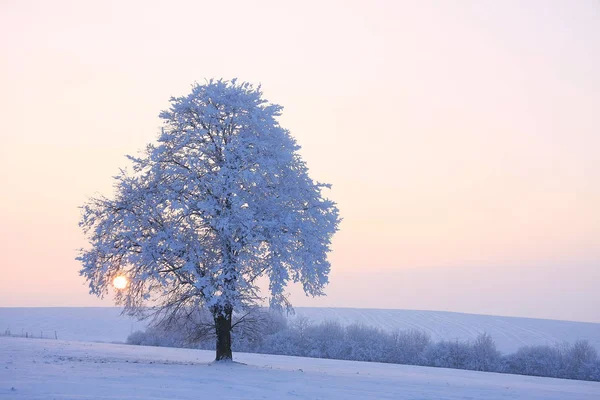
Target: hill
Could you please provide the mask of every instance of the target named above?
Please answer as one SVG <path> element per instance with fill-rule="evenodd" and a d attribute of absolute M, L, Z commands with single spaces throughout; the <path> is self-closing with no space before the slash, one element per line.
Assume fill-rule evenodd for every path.
<path fill-rule="evenodd" d="M 600 350 L 600 324 L 580 322 L 493 316 L 433 311 L 337 308 L 296 308 L 296 315 L 289 318 L 306 317 L 315 322 L 334 320 L 346 325 L 355 322 L 388 330 L 418 329 L 429 333 L 434 341 L 459 339 L 464 340 L 474 339 L 479 333 L 486 332 L 492 336 L 501 352 L 509 353 L 525 345 L 547 345 L 584 339 Z M 37 337 L 41 335 L 53 339 L 55 330 L 59 339 L 68 340 L 111 342 L 124 342 L 130 333 L 145 328 L 145 324 L 128 317 L 120 315 L 120 309 L 112 307 L 100 308 L 0 308 L 0 333 L 8 329 L 14 334 L 28 333 Z"/>
<path fill-rule="evenodd" d="M 587 340 L 600 351 L 600 324 L 596 323 L 484 315 L 437 311 L 428 311 L 380 309 L 334 308 L 298 308 L 296 313 L 316 322 L 327 320 L 333 320 L 345 324 L 356 322 L 390 331 L 395 330 L 417 329 L 429 333 L 434 341 L 447 340 L 470 340 L 485 332 L 492 336 L 499 350 L 504 353 L 512 353 L 522 346 L 539 345 L 552 345 L 564 342 L 572 343 L 580 339 Z"/>

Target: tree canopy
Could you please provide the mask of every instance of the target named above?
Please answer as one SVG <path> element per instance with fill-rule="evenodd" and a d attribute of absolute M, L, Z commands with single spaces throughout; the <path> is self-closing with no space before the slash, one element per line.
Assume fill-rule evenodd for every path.
<path fill-rule="evenodd" d="M 289 306 L 284 290 L 288 282 L 300 282 L 307 295 L 321 295 L 328 280 L 330 265 L 327 255 L 340 220 L 336 204 L 324 197 L 322 191 L 330 185 L 315 182 L 309 177 L 307 166 L 298 153 L 299 147 L 290 132 L 280 126 L 277 120 L 282 108 L 263 99 L 261 89 L 245 82 L 212 80 L 203 85 L 194 84 L 189 95 L 170 99 L 170 109 L 160 113 L 164 125 L 156 143 L 148 145 L 138 157 L 128 156 L 133 168 L 121 170 L 115 181 L 115 196 L 91 198 L 84 206 L 80 224 L 91 244 L 78 255 L 83 267 L 80 272 L 88 281 L 91 293 L 101 296 L 107 294 L 113 280 L 116 276 L 126 276 L 129 285 L 116 293 L 116 301 L 130 313 L 152 310 L 171 314 L 207 307 L 215 318 L 218 337 L 220 320 L 230 323 L 222 329 L 231 330 L 231 314 L 263 301 L 258 282 L 262 276 L 268 279 L 268 300 L 272 307 Z"/>

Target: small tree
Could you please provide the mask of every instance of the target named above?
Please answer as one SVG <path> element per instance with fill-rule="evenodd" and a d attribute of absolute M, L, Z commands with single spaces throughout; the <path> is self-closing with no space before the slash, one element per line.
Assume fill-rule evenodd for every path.
<path fill-rule="evenodd" d="M 588 380 L 593 380 L 595 373 L 595 366 L 598 356 L 596 349 L 586 340 L 578 340 L 569 348 L 565 355 L 566 357 L 566 369 L 565 373 L 566 377 L 573 379 Z"/>
<path fill-rule="evenodd" d="M 497 350 L 496 345 L 490 334 L 484 332 L 478 335 L 476 339 L 472 344 L 472 356 L 469 364 L 468 369 L 479 371 L 497 371 L 500 362 L 501 356 Z"/>
<path fill-rule="evenodd" d="M 424 355 L 426 350 L 431 344 L 431 336 L 426 332 L 414 329 L 409 330 L 401 331 L 397 331 L 392 334 L 392 339 L 394 343 L 392 351 L 389 352 L 390 357 L 392 357 L 392 362 L 401 364 L 422 365 L 425 361 Z"/>
<path fill-rule="evenodd" d="M 80 272 L 88 281 L 91 293 L 103 297 L 116 276 L 125 275 L 129 282 L 126 288 L 116 293 L 115 299 L 129 314 L 142 315 L 152 312 L 162 319 L 192 315 L 199 308 L 207 308 L 213 316 L 216 338 L 216 360 L 231 359 L 232 313 L 243 311 L 261 301 L 257 280 L 261 277 L 268 277 L 271 307 L 290 306 L 283 291 L 289 281 L 300 282 L 308 295 L 322 295 L 331 268 L 327 258 L 332 237 L 340 221 L 336 204 L 322 196 L 322 189 L 330 185 L 313 182 L 303 161 L 297 151 L 299 147 L 288 131 L 280 127 L 276 119 L 282 108 L 263 99 L 260 89 L 237 81 L 212 80 L 203 85 L 194 84 L 190 95 L 171 99 L 171 109 L 160 113 L 164 126 L 156 144 L 149 144 L 140 157 L 127 156 L 133 163 L 133 171 L 122 170 L 116 178 L 114 198 L 97 197 L 90 200 L 83 206 L 82 227 L 92 246 L 82 250 L 78 258 L 83 266 Z"/>

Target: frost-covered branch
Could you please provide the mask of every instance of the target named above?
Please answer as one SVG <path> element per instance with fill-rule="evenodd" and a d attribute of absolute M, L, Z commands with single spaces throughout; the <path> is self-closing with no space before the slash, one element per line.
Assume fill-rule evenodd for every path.
<path fill-rule="evenodd" d="M 322 295 L 330 268 L 327 255 L 340 220 L 335 203 L 323 197 L 322 190 L 329 186 L 314 182 L 308 175 L 308 169 L 297 152 L 299 147 L 288 131 L 280 127 L 276 119 L 282 108 L 263 100 L 260 88 L 236 81 L 212 80 L 204 85 L 194 85 L 189 95 L 171 99 L 171 107 L 159 115 L 165 122 L 157 143 L 148 146 L 139 157 L 129 157 L 133 171 L 121 170 L 115 181 L 114 199 L 100 197 L 91 199 L 84 206 L 80 225 L 89 239 L 90 248 L 82 250 L 78 258 L 82 264 L 81 274 L 87 279 L 92 294 L 107 295 L 113 277 L 125 275 L 130 284 L 116 295 L 117 302 L 125 305 L 127 312 L 139 314 L 149 310 L 179 313 L 183 307 L 207 307 L 216 317 L 223 317 L 231 330 L 231 312 L 249 309 L 262 299 L 256 281 L 263 276 L 269 280 L 269 301 L 274 307 L 289 306 L 283 290 L 289 282 L 300 282 L 308 295 Z"/>

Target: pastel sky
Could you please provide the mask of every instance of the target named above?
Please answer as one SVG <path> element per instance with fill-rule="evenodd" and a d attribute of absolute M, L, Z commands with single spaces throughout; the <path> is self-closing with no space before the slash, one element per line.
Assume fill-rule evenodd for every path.
<path fill-rule="evenodd" d="M 305 297 L 292 287 L 292 300 L 296 306 L 321 306 L 426 309 L 600 322 L 600 4 L 597 0 L 559 1 L 137 1 L 7 1 L 0 2 L 0 306 L 73 306 L 112 305 L 89 295 L 74 257 L 86 241 L 77 225 L 81 206 L 90 195 L 112 193 L 112 176 L 127 163 L 125 154 L 133 154 L 156 138 L 160 125 L 158 112 L 167 107 L 169 97 L 188 93 L 191 83 L 213 77 L 237 78 L 261 84 L 266 98 L 285 107 L 281 122 L 297 138 L 314 179 L 334 184 L 328 196 L 337 201 L 344 220 L 335 239 L 328 297 L 314 299 Z"/>

